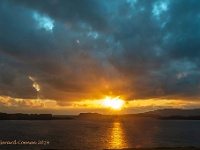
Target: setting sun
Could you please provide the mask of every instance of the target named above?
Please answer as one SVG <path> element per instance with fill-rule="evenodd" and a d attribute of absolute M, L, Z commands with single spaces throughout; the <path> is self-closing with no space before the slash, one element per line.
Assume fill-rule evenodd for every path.
<path fill-rule="evenodd" d="M 119 97 L 114 98 L 106 97 L 106 99 L 104 101 L 104 105 L 107 107 L 109 107 L 113 109 L 117 110 L 121 109 L 124 104 L 124 101 L 118 98 Z"/>

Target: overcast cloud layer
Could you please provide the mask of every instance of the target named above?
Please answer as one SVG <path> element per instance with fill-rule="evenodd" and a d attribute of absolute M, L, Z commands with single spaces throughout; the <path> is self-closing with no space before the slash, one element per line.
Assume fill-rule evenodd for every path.
<path fill-rule="evenodd" d="M 117 96 L 121 96 L 127 100 L 131 100 L 156 98 L 190 100 L 199 100 L 200 92 L 200 0 L 100 0 L 24 0 L 0 0 L 0 95 L 27 99 L 32 98 L 49 99 L 56 100 L 62 104 L 68 101 L 74 101 L 88 99 L 100 99 L 106 95 Z"/>

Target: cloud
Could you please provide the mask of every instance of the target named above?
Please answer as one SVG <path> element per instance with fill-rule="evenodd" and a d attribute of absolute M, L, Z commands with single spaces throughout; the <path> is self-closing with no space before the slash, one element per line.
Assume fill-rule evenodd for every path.
<path fill-rule="evenodd" d="M 27 0 L 7 1 L 2 0 L 0 7 L 0 26 L 1 30 L 0 37 L 0 94 L 17 98 L 31 98 L 50 99 L 55 100 L 63 106 L 65 102 L 90 99 L 100 99 L 106 96 L 120 96 L 127 100 L 148 99 L 152 98 L 169 99 L 198 100 L 199 96 L 199 68 L 200 64 L 199 57 L 199 32 L 199 20 L 200 14 L 198 1 L 182 1 L 178 0 L 150 1 L 145 0 L 137 1 L 124 0 L 108 1 L 87 0 L 77 1 L 52 0 L 36 1 Z M 40 86 L 40 90 L 35 89 Z"/>
<path fill-rule="evenodd" d="M 51 17 L 66 23 L 76 23 L 73 25 L 76 26 L 78 21 L 79 22 L 85 22 L 90 25 L 94 28 L 97 29 L 101 29 L 105 27 L 105 23 L 104 20 L 106 19 L 106 15 L 107 9 L 102 2 L 95 0 L 84 0 L 80 1 L 74 0 L 76 1 L 71 0 L 67 1 L 59 0 L 45 0 L 41 2 L 40 0 L 37 0 L 33 2 L 29 0 L 28 1 L 24 0 L 19 0 L 21 1 L 15 1 L 15 2 L 33 9 L 37 10 L 43 14 L 47 14 Z M 104 10 L 102 8 L 103 6 Z"/>

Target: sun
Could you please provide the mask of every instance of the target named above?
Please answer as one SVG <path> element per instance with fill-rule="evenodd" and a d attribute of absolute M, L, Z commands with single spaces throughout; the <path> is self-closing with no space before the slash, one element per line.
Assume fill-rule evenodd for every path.
<path fill-rule="evenodd" d="M 120 99 L 119 98 L 119 97 L 114 98 L 108 97 L 107 96 L 103 102 L 105 103 L 103 103 L 105 107 L 107 107 L 111 108 L 115 110 L 119 110 L 123 107 L 124 103 L 124 101 Z"/>

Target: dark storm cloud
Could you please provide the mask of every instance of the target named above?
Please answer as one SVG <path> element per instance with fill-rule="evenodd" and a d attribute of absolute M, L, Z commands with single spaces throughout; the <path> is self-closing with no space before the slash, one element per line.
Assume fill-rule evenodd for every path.
<path fill-rule="evenodd" d="M 49 0 L 40 1 L 23 0 L 11 1 L 1 1 L 0 19 L 0 60 L 1 66 L 0 75 L 0 94 L 14 97 L 31 98 L 38 97 L 46 99 L 54 99 L 59 101 L 68 100 L 95 99 L 101 98 L 106 95 L 121 96 L 128 100 L 139 99 L 157 98 L 182 99 L 198 99 L 200 87 L 199 73 L 200 57 L 200 43 L 199 39 L 200 31 L 200 2 L 196 0 L 195 1 L 169 0 L 160 1 L 152 0 L 124 0 L 108 1 L 86 0 L 79 1 Z M 40 89 L 38 92 L 33 86 L 34 83 L 39 85 Z"/>
<path fill-rule="evenodd" d="M 96 29 L 101 29 L 105 27 L 106 12 L 106 8 L 107 9 L 102 2 L 103 1 L 93 0 L 81 0 L 83 1 L 75 0 L 70 0 L 66 1 L 60 0 L 46 0 L 42 1 L 38 0 L 33 1 L 29 0 L 17 0 L 16 3 L 19 3 L 26 6 L 39 11 L 42 13 L 47 14 L 51 17 L 62 21 L 66 23 L 68 22 L 75 23 L 83 21 L 91 25 Z"/>
<path fill-rule="evenodd" d="M 199 14 L 197 1 L 185 2 L 179 1 L 153 1 L 146 3 L 142 3 L 145 1 L 139 1 L 134 5 L 139 9 L 143 4 L 144 10 L 140 12 L 137 12 L 133 15 L 132 20 L 121 21 L 126 25 L 126 30 L 124 34 L 119 32 L 124 30 L 124 26 L 118 26 L 118 32 L 120 33 L 115 32 L 114 36 L 120 41 L 124 51 L 118 55 L 114 55 L 111 60 L 114 65 L 132 79 L 132 86 L 130 86 L 131 91 L 133 91 L 130 98 L 150 98 L 159 96 L 156 91 L 160 89 L 164 91 L 162 96 L 177 99 L 189 99 L 193 96 L 199 95 L 199 74 L 198 70 L 199 46 L 199 20 L 198 22 Z M 162 8 L 161 10 L 154 13 L 153 9 L 156 5 Z M 181 77 L 178 76 L 185 73 L 185 75 Z"/>

